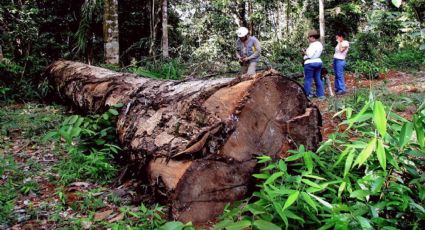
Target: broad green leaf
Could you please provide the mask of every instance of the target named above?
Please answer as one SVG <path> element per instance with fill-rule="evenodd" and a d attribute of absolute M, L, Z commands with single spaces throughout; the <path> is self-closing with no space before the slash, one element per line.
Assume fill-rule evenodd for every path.
<path fill-rule="evenodd" d="M 370 193 L 364 190 L 356 190 L 350 193 L 350 195 L 351 198 L 356 198 L 360 200 L 364 200 L 365 197 L 371 194 L 368 194 Z"/>
<path fill-rule="evenodd" d="M 306 179 L 302 179 L 301 181 L 306 184 L 312 187 L 319 188 L 317 189 L 322 189 L 322 186 L 318 185 L 318 184 L 313 182 L 313 181 Z"/>
<path fill-rule="evenodd" d="M 287 218 L 283 211 L 283 209 L 280 203 L 273 201 L 272 202 L 273 206 L 275 210 L 279 215 L 284 222 L 286 226 L 287 229 L 289 223 Z"/>
<path fill-rule="evenodd" d="M 272 183 L 278 178 L 283 176 L 285 174 L 282 172 L 279 172 L 272 174 L 265 182 L 264 184 L 268 184 Z"/>
<path fill-rule="evenodd" d="M 334 207 L 328 202 L 319 197 L 309 193 L 307 194 L 314 198 L 318 201 L 323 205 L 328 208 L 331 209 Z"/>
<path fill-rule="evenodd" d="M 308 174 L 303 175 L 305 174 L 301 175 L 304 177 L 306 177 L 319 180 L 327 180 L 325 178 L 314 175 Z"/>
<path fill-rule="evenodd" d="M 363 230 L 369 230 L 374 228 L 371 225 L 369 220 L 361 216 L 356 216 L 356 218 L 360 225 Z"/>
<path fill-rule="evenodd" d="M 351 147 L 347 147 L 340 155 L 338 158 L 338 159 L 334 164 L 332 167 L 336 167 L 338 164 L 339 166 L 339 164 L 349 152 L 351 149 Z"/>
<path fill-rule="evenodd" d="M 383 142 L 380 138 L 377 142 L 377 151 L 376 149 L 377 157 L 378 159 L 380 164 L 384 171 L 386 171 L 386 154 Z"/>
<path fill-rule="evenodd" d="M 78 120 L 79 116 L 78 115 L 75 115 L 71 116 L 71 117 L 68 123 L 68 124 L 72 125 L 73 124 Z"/>
<path fill-rule="evenodd" d="M 391 0 L 392 4 L 398 8 L 401 6 L 402 2 L 402 0 Z"/>
<path fill-rule="evenodd" d="M 390 152 L 387 154 L 387 158 L 389 159 L 387 159 L 389 163 L 393 166 L 398 170 L 400 170 L 400 168 L 396 159 L 395 160 Z"/>
<path fill-rule="evenodd" d="M 374 150 L 376 146 L 376 138 L 373 138 L 369 143 L 366 148 L 364 148 L 357 158 L 354 164 L 359 166 L 360 167 L 370 156 Z"/>
<path fill-rule="evenodd" d="M 266 179 L 270 177 L 270 175 L 268 174 L 253 174 L 253 178 L 254 177 L 258 179 Z"/>
<path fill-rule="evenodd" d="M 376 179 L 372 182 L 371 189 L 372 193 L 377 193 L 381 192 L 382 186 L 383 186 L 385 181 L 384 177 L 380 177 Z"/>
<path fill-rule="evenodd" d="M 401 132 L 399 136 L 399 147 L 402 148 L 406 145 L 411 138 L 411 137 L 413 130 L 413 126 L 411 122 L 406 122 L 403 126 Z"/>
<path fill-rule="evenodd" d="M 264 213 L 265 213 L 265 208 L 263 206 L 255 204 L 256 203 L 252 203 L 248 205 L 247 208 L 252 214 L 257 215 Z"/>
<path fill-rule="evenodd" d="M 385 109 L 383 104 L 379 101 L 375 101 L 374 105 L 373 114 L 373 119 L 377 129 L 381 135 L 383 137 L 384 137 L 387 131 L 386 132 L 387 125 L 387 121 Z"/>
<path fill-rule="evenodd" d="M 353 163 L 355 150 L 353 149 L 352 149 L 347 158 L 345 163 L 344 172 L 344 177 L 346 177 L 349 172 L 351 168 Z"/>
<path fill-rule="evenodd" d="M 84 122 L 84 118 L 83 117 L 79 117 L 77 121 L 75 122 L 74 126 L 79 127 L 80 127 L 83 122 Z"/>
<path fill-rule="evenodd" d="M 366 103 L 358 114 L 357 114 L 352 118 L 341 123 L 344 124 L 349 124 L 349 125 L 347 129 L 348 131 L 352 126 L 353 124 L 361 120 L 362 117 L 366 112 L 369 108 L 370 106 L 370 102 Z"/>
<path fill-rule="evenodd" d="M 322 143 L 316 152 L 319 153 L 323 151 L 328 147 L 331 147 L 333 142 L 333 139 L 329 138 L 326 142 Z"/>
<path fill-rule="evenodd" d="M 413 118 L 414 125 L 416 133 L 417 141 L 420 147 L 423 148 L 424 148 L 425 142 L 425 129 L 423 125 L 423 122 L 419 119 L 417 115 L 414 115 Z"/>
<path fill-rule="evenodd" d="M 74 127 L 73 129 L 72 127 L 71 134 L 70 132 L 71 137 L 78 137 L 80 134 L 82 130 L 80 127 Z"/>
<path fill-rule="evenodd" d="M 180 222 L 174 221 L 170 222 L 168 222 L 160 227 L 159 226 L 159 230 L 182 230 L 184 226 L 184 224 Z"/>
<path fill-rule="evenodd" d="M 295 192 L 290 195 L 289 196 L 284 205 L 283 210 L 287 209 L 289 207 L 297 200 L 300 193 L 301 192 L 297 191 Z"/>
<path fill-rule="evenodd" d="M 224 228 L 234 223 L 232 220 L 226 219 L 225 220 L 218 222 L 220 223 L 215 224 L 214 229 L 215 230 L 219 230 L 226 229 Z"/>
<path fill-rule="evenodd" d="M 227 227 L 226 225 L 226 230 L 239 230 L 250 227 L 251 225 L 251 221 L 247 220 L 243 220 L 229 225 Z"/>
<path fill-rule="evenodd" d="M 307 168 L 309 174 L 311 174 L 313 170 L 313 161 L 311 155 L 311 153 L 309 152 L 305 152 L 304 157 L 304 162 Z"/>
<path fill-rule="evenodd" d="M 304 152 L 294 155 L 290 156 L 284 160 L 288 162 L 297 160 L 303 157 L 304 156 Z"/>
<path fill-rule="evenodd" d="M 294 213 L 287 209 L 284 212 L 285 214 L 288 218 L 300 221 L 302 223 L 306 222 L 304 220 L 304 219 Z"/>
<path fill-rule="evenodd" d="M 317 208 L 316 202 L 312 199 L 311 198 L 306 192 L 301 192 L 301 195 L 304 201 L 312 207 L 312 208 L 316 210 L 316 212 L 318 211 Z"/>
<path fill-rule="evenodd" d="M 258 161 L 259 159 L 258 163 L 264 163 L 272 160 L 273 159 L 269 156 L 264 156 L 266 155 L 257 157 Z"/>
<path fill-rule="evenodd" d="M 74 116 L 70 116 L 68 117 L 63 121 L 62 126 L 70 124 L 69 123 L 69 122 L 73 117 Z"/>
<path fill-rule="evenodd" d="M 255 220 L 253 224 L 255 226 L 260 230 L 278 230 L 282 229 L 278 226 L 270 222 L 263 220 L 259 219 L 261 220 Z"/>
<path fill-rule="evenodd" d="M 346 182 L 342 182 L 340 186 L 339 185 L 338 193 L 338 197 L 341 197 L 342 192 L 345 190 L 347 183 Z"/>
<path fill-rule="evenodd" d="M 50 139 L 52 138 L 56 138 L 58 136 L 58 132 L 53 131 L 48 133 L 42 138 L 43 143 L 44 142 L 45 142 Z"/>
<path fill-rule="evenodd" d="M 279 170 L 284 171 L 282 172 L 286 172 L 287 171 L 287 167 L 286 163 L 282 160 L 279 160 L 278 165 Z"/>
<path fill-rule="evenodd" d="M 425 210 L 423 206 L 417 204 L 417 203 L 412 202 L 409 204 L 423 213 L 421 214 L 425 214 Z"/>
<path fill-rule="evenodd" d="M 102 113 L 102 118 L 105 120 L 109 120 L 109 116 L 108 113 L 104 113 L 103 115 Z"/>
<path fill-rule="evenodd" d="M 113 115 L 117 116 L 119 113 L 116 109 L 111 108 L 107 111 Z"/>

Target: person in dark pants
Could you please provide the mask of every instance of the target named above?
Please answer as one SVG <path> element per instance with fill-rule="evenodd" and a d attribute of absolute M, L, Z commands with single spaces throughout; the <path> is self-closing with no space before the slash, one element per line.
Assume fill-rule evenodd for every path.
<path fill-rule="evenodd" d="M 344 73 L 346 62 L 345 60 L 348 52 L 349 46 L 349 42 L 344 39 L 346 35 L 342 32 L 338 32 L 336 35 L 337 46 L 335 48 L 335 52 L 333 58 L 333 68 L 335 76 L 335 93 L 338 95 L 342 95 L 346 93 L 345 82 L 345 78 Z"/>
<path fill-rule="evenodd" d="M 325 99 L 324 93 L 324 89 L 323 84 L 321 80 L 321 75 L 322 61 L 320 57 L 323 50 L 323 45 L 318 40 L 320 36 L 319 35 L 316 30 L 311 30 L 308 34 L 309 47 L 304 51 L 304 89 L 306 94 L 310 98 L 314 96 L 311 92 L 311 86 L 313 78 L 316 86 L 316 96 L 321 100 Z"/>
<path fill-rule="evenodd" d="M 236 31 L 238 38 L 236 45 L 236 56 L 238 60 L 241 65 L 241 74 L 245 75 L 254 75 L 256 72 L 256 66 L 259 61 L 261 53 L 261 47 L 260 43 L 256 37 L 250 35 L 248 29 L 245 27 L 241 27 Z"/>

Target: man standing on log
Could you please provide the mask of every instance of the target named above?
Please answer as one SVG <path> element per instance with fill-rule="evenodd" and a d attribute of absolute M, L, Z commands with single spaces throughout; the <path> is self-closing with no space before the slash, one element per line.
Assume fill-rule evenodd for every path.
<path fill-rule="evenodd" d="M 260 58 L 261 48 L 260 44 L 257 38 L 249 35 L 249 30 L 245 27 L 241 27 L 236 31 L 238 38 L 236 45 L 237 50 L 236 55 L 241 66 L 241 74 L 253 75 L 256 71 L 256 66 Z"/>

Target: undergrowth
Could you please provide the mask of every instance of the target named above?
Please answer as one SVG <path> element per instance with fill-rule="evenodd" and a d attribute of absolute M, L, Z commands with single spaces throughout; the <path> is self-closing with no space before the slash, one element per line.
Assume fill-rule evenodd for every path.
<path fill-rule="evenodd" d="M 113 161 L 114 157 L 120 150 L 115 129 L 115 121 L 118 114 L 117 109 L 123 105 L 118 105 L 111 108 L 101 115 L 93 115 L 84 117 L 79 115 L 74 115 L 70 116 L 64 120 L 61 126 L 57 131 L 53 131 L 46 135 L 44 139 L 47 140 L 52 138 L 64 144 L 64 148 L 67 153 L 66 157 L 60 161 L 57 167 L 58 173 L 60 177 L 59 182 L 65 185 L 78 180 L 86 180 L 103 184 L 109 183 L 118 170 Z"/>
<path fill-rule="evenodd" d="M 411 122 L 392 112 L 379 101 L 370 99 L 358 111 L 347 107 L 335 116 L 345 116 L 346 120 L 340 124 L 346 128 L 345 132 L 332 134 L 328 140 L 321 145 L 317 152 L 306 151 L 302 145 L 288 158 L 275 162 L 268 156 L 259 157 L 259 162 L 266 164 L 260 173 L 254 175 L 259 181 L 259 191 L 255 192 L 252 197 L 235 206 L 228 207 L 214 229 L 241 229 L 245 228 L 262 229 L 279 229 L 283 226 L 287 229 L 401 229 L 421 229 L 425 224 L 425 191 L 424 158 L 425 102 L 414 115 Z"/>

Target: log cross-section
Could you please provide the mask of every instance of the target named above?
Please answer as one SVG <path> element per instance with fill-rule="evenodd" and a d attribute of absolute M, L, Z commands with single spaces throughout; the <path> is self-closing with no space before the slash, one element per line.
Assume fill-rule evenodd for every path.
<path fill-rule="evenodd" d="M 217 217 L 227 203 L 242 199 L 252 191 L 253 185 L 252 175 L 257 168 L 256 157 L 262 155 L 269 155 L 275 159 L 287 157 L 289 150 L 304 145 L 308 149 L 315 149 L 321 140 L 320 128 L 321 118 L 318 108 L 311 104 L 300 85 L 274 71 L 260 73 L 249 79 L 231 78 L 223 78 L 183 81 L 165 81 L 143 78 L 129 73 L 118 73 L 97 67 L 69 61 L 58 61 L 49 66 L 47 72 L 53 85 L 58 89 L 59 94 L 81 109 L 92 112 L 100 112 L 112 104 L 124 103 L 117 122 L 117 134 L 124 150 L 121 157 L 140 166 L 145 180 L 162 195 L 163 201 L 170 205 L 172 218 L 182 221 L 191 221 L 195 223 L 204 223 Z"/>

